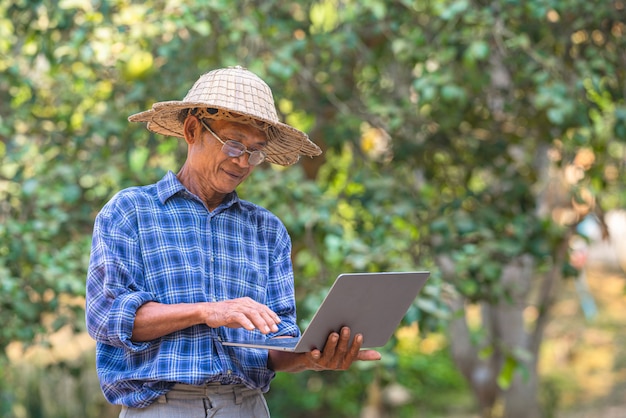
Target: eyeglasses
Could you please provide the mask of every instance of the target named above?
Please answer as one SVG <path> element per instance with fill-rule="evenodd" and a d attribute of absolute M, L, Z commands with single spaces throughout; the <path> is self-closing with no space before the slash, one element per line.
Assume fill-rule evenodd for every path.
<path fill-rule="evenodd" d="M 264 152 L 259 150 L 249 151 L 245 145 L 240 142 L 232 140 L 223 141 L 215 132 L 214 133 L 204 121 L 200 119 L 202 124 L 222 145 L 221 151 L 228 156 L 233 158 L 242 156 L 245 153 L 249 153 L 248 162 L 251 166 L 256 166 L 260 164 L 265 160 L 266 156 Z"/>

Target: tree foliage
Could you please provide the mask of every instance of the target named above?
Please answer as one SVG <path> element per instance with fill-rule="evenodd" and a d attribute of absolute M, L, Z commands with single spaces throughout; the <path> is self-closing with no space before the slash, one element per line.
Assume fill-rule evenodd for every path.
<path fill-rule="evenodd" d="M 179 100 L 202 72 L 226 65 L 245 65 L 272 85 L 282 119 L 306 131 L 326 151 L 324 156 L 285 170 L 269 167 L 258 170 L 240 190 L 242 196 L 269 207 L 284 220 L 293 238 L 300 316 L 306 319 L 330 280 L 340 271 L 432 269 L 434 278 L 406 320 L 419 321 L 424 329 L 437 326 L 447 313 L 443 303 L 450 287 L 467 302 L 492 304 L 513 297 L 502 278 L 507 266 L 523 257 L 531 257 L 537 274 L 560 269 L 566 259 L 567 240 L 577 222 L 587 215 L 626 204 L 623 190 L 626 131 L 625 76 L 626 4 L 621 0 L 597 3 L 578 0 L 428 0 L 323 0 L 308 2 L 265 0 L 194 2 L 104 0 L 100 1 L 0 0 L 0 277 L 0 351 L 12 340 L 33 341 L 39 334 L 69 323 L 79 329 L 81 304 L 73 297 L 83 295 L 91 228 L 95 214 L 114 192 L 126 186 L 154 182 L 167 170 L 177 170 L 185 155 L 177 140 L 154 135 L 126 120 L 128 115 L 149 108 L 154 101 Z M 452 261 L 452 274 L 442 273 L 435 262 L 443 256 Z M 563 183 L 552 190 L 545 174 L 556 172 Z M 506 372 L 499 381 L 504 387 L 513 374 Z M 548 312 L 552 294 L 539 307 Z"/>

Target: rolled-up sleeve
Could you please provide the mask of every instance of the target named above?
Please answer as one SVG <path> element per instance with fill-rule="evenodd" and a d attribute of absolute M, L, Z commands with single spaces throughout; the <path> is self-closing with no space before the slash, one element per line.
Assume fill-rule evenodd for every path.
<path fill-rule="evenodd" d="M 136 222 L 132 205 L 118 198 L 109 202 L 97 216 L 94 227 L 91 255 L 87 277 L 86 296 L 86 317 L 87 329 L 92 338 L 107 345 L 139 351 L 148 347 L 149 343 L 133 343 L 131 339 L 136 312 L 140 306 L 155 299 L 153 295 L 143 290 L 143 269 L 137 235 Z"/>

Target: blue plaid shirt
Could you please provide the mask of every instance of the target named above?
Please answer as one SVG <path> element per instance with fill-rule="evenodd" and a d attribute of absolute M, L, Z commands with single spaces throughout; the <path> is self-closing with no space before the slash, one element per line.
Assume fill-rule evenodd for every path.
<path fill-rule="evenodd" d="M 188 191 L 170 171 L 156 184 L 122 190 L 107 203 L 96 218 L 87 281 L 86 319 L 89 333 L 97 342 L 97 370 L 104 395 L 111 403 L 143 408 L 170 389 L 175 382 L 196 385 L 215 382 L 226 384 L 241 384 L 266 391 L 275 373 L 267 368 L 267 351 L 227 347 L 220 344 L 218 339 L 235 338 L 252 334 L 244 329 L 219 328 L 197 325 L 148 342 L 132 342 L 131 337 L 136 310 L 145 302 L 154 301 L 166 304 L 222 301 L 246 296 L 266 305 L 282 318 L 278 333 L 269 336 L 287 335 L 298 336 L 300 332 L 296 324 L 293 274 L 291 260 L 291 241 L 285 227 L 277 217 L 261 207 L 239 199 L 234 191 L 211 213 L 199 198 Z"/>

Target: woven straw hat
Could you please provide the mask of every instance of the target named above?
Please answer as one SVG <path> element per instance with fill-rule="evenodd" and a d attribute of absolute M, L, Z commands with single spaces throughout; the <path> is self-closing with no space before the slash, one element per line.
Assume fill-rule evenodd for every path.
<path fill-rule="evenodd" d="M 279 122 L 271 90 L 265 82 L 253 73 L 243 67 L 238 66 L 210 71 L 198 79 L 182 101 L 167 101 L 154 103 L 152 109 L 132 115 L 127 119 L 132 122 L 147 122 L 147 129 L 160 134 L 183 138 L 183 123 L 186 112 L 193 108 L 196 116 L 209 119 L 223 119 L 255 126 L 265 132 L 268 141 L 264 151 L 267 155 L 266 160 L 272 163 L 286 166 L 296 163 L 301 155 L 314 156 L 321 154 L 321 149 L 309 139 L 308 135 L 289 125 Z"/>

